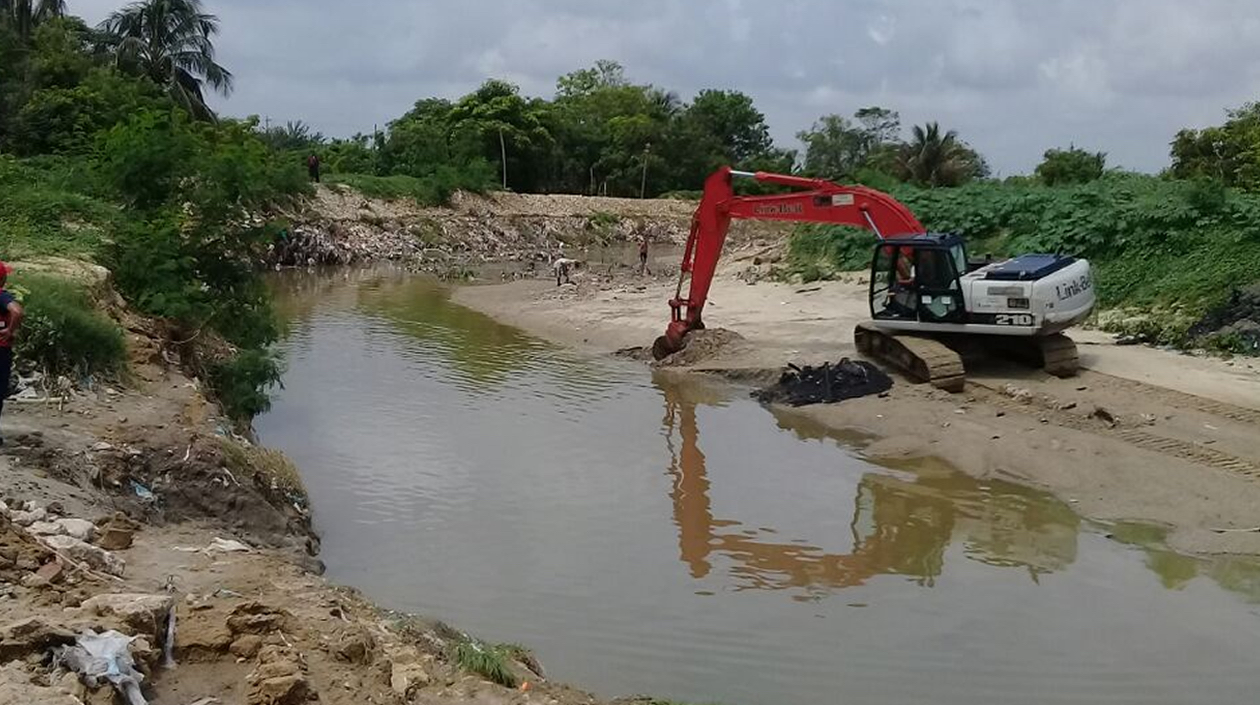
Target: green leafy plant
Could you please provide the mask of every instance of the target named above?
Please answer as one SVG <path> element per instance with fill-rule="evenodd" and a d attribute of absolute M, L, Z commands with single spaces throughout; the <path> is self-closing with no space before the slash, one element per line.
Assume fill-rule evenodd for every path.
<path fill-rule="evenodd" d="M 519 680 L 511 665 L 514 655 L 511 646 L 488 644 L 469 638 L 458 642 L 453 649 L 452 658 L 456 665 L 462 669 L 480 675 L 490 681 L 513 689 L 518 685 Z"/>
<path fill-rule="evenodd" d="M 211 389 L 226 413 L 235 420 L 245 422 L 270 409 L 270 400 L 267 391 L 272 387 L 280 384 L 282 369 L 276 354 L 266 349 L 245 349 L 226 360 L 212 364 L 208 372 Z"/>
<path fill-rule="evenodd" d="M 120 372 L 125 365 L 126 347 L 122 330 L 110 319 L 95 308 L 90 298 L 80 285 L 57 277 L 41 275 L 25 275 L 18 283 L 26 318 L 15 340 L 15 352 L 18 357 L 51 375 L 108 375 Z"/>

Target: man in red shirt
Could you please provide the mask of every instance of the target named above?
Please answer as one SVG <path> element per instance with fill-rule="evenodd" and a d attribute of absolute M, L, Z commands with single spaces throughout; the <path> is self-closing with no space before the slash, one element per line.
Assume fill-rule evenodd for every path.
<path fill-rule="evenodd" d="M 11 270 L 5 262 L 0 262 L 0 413 L 3 409 L 3 402 L 9 393 L 12 364 L 12 344 L 14 335 L 20 326 L 24 315 L 22 307 L 9 292 L 3 289 L 7 282 L 7 277 Z M 3 445 L 3 438 L 0 436 L 0 445 Z"/>

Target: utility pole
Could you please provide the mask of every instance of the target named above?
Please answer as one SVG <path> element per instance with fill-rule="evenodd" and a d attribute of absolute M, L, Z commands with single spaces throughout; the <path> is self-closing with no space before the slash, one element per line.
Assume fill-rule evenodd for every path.
<path fill-rule="evenodd" d="M 648 159 L 651 147 L 650 142 L 645 145 L 643 156 L 642 173 L 641 180 L 640 199 L 645 198 L 646 182 L 648 163 Z"/>
<path fill-rule="evenodd" d="M 507 188 L 507 172 L 506 149 L 502 126 L 499 129 L 499 137 L 501 149 L 502 175 L 502 186 L 505 191 Z"/>

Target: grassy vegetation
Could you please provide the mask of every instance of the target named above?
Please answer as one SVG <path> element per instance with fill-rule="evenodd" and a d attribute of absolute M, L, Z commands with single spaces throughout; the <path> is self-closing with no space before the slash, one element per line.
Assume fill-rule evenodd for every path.
<path fill-rule="evenodd" d="M 0 155 L 0 249 L 8 259 L 17 260 L 43 255 L 92 258 L 101 250 L 107 231 L 120 215 L 119 207 L 89 193 L 90 177 L 83 169 L 61 158 L 45 158 L 20 161 L 10 156 Z"/>
<path fill-rule="evenodd" d="M 431 174 L 423 177 L 400 175 L 381 176 L 362 174 L 333 174 L 326 177 L 325 182 L 332 184 L 346 184 L 368 197 L 392 200 L 412 200 L 422 206 L 439 206 L 448 204 L 452 195 L 459 190 L 481 193 L 488 191 L 490 175 L 479 169 L 457 169 L 453 167 L 440 167 Z"/>
<path fill-rule="evenodd" d="M 98 311 L 84 289 L 74 282 L 48 275 L 28 275 L 15 278 L 12 290 L 23 302 L 27 315 L 16 341 L 16 355 L 22 360 L 49 375 L 70 375 L 84 377 L 91 375 L 110 375 L 121 371 L 125 364 L 126 348 L 122 330 L 110 319 Z"/>
<path fill-rule="evenodd" d="M 519 680 L 511 665 L 516 655 L 515 649 L 521 648 L 510 645 L 487 644 L 470 638 L 461 641 L 455 645 L 451 658 L 459 668 L 480 675 L 490 681 L 513 689 L 519 684 Z"/>
<path fill-rule="evenodd" d="M 256 446 L 246 446 L 227 438 L 218 438 L 219 444 L 228 468 L 235 474 L 238 480 L 244 477 L 260 477 L 270 486 L 294 496 L 306 497 L 306 492 L 297 469 L 291 460 L 278 451 Z"/>
<path fill-rule="evenodd" d="M 1057 187 L 1026 183 L 983 182 L 950 189 L 920 189 L 901 185 L 892 191 L 917 214 L 929 231 L 956 233 L 966 238 L 971 254 L 1003 256 L 1026 252 L 1055 252 L 1088 257 L 1094 266 L 1101 307 L 1171 312 L 1154 336 L 1163 342 L 1185 344 L 1189 326 L 1211 309 L 1226 302 L 1233 291 L 1260 279 L 1260 197 L 1201 182 L 1175 181 L 1130 174 L 1112 174 L 1091 183 Z M 803 226 L 795 233 L 789 247 L 787 271 L 808 280 L 829 277 L 840 271 L 864 270 L 869 266 L 873 237 L 867 233 L 843 227 Z"/>

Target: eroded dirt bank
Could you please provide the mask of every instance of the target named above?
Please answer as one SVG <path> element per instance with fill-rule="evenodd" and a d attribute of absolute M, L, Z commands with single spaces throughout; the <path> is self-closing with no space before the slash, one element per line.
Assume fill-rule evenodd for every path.
<path fill-rule="evenodd" d="M 953 395 L 899 379 L 889 395 L 792 410 L 830 429 L 861 432 L 877 438 L 864 451 L 874 457 L 936 456 L 976 476 L 1012 479 L 1052 491 L 1090 518 L 1106 521 L 1136 520 L 1168 526 L 1173 549 L 1196 553 L 1260 553 L 1255 508 L 1260 499 L 1260 366 L 1255 360 L 1224 361 L 1140 347 L 1116 346 L 1106 334 L 1077 330 L 1085 371 L 1074 379 L 1062 380 L 1034 371 L 996 362 L 972 368 L 965 393 Z M 680 371 L 758 380 L 770 379 L 785 363 L 814 364 L 854 355 L 852 327 L 867 314 L 865 285 L 857 275 L 849 280 L 803 285 L 763 282 L 748 284 L 754 251 L 747 249 L 729 255 L 706 311 L 706 323 L 739 333 L 744 339 L 681 359 Z M 557 288 L 553 282 L 525 281 L 457 289 L 454 300 L 554 341 L 604 352 L 648 344 L 663 331 L 674 286 L 668 281 L 638 279 L 628 275 L 615 279 L 590 277 L 577 285 Z"/>
<path fill-rule="evenodd" d="M 293 705 L 300 703 L 592 703 L 593 697 L 544 680 L 540 667 L 524 652 L 507 665 L 526 689 L 499 686 L 455 666 L 451 653 L 469 637 L 441 624 L 381 610 L 353 591 L 324 582 L 306 497 L 295 468 L 282 455 L 257 447 L 235 434 L 147 323 L 124 315 L 131 358 L 127 379 L 83 389 L 28 379 L 21 394 L 5 405 L 4 448 L 0 456 L 0 703 L 75 705 L 125 702 L 104 677 L 92 688 L 71 671 L 68 651 L 84 633 L 114 630 L 131 639 L 127 652 L 143 679 L 141 697 L 158 704 Z"/>

